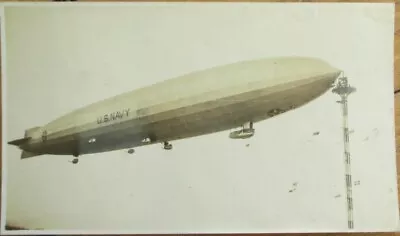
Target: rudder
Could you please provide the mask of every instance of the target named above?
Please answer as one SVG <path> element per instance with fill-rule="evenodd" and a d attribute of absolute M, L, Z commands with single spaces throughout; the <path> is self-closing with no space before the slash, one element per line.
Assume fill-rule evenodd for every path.
<path fill-rule="evenodd" d="M 41 129 L 42 128 L 38 126 L 36 127 L 35 127 L 25 130 L 24 138 L 25 136 L 25 138 L 28 137 L 32 137 L 35 132 Z"/>
<path fill-rule="evenodd" d="M 30 158 L 33 157 L 43 155 L 41 154 L 35 153 L 26 151 L 22 151 L 21 158 L 22 159 Z"/>

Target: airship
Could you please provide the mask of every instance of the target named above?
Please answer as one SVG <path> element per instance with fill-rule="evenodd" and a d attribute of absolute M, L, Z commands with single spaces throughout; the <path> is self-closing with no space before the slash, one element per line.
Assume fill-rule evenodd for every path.
<path fill-rule="evenodd" d="M 82 107 L 44 125 L 26 129 L 24 137 L 8 142 L 22 150 L 21 160 L 42 155 L 73 155 L 72 163 L 77 164 L 79 156 L 125 149 L 134 154 L 134 148 L 146 145 L 158 144 L 166 150 L 172 150 L 172 141 L 220 132 L 229 132 L 228 139 L 245 139 L 253 137 L 255 133 L 254 123 L 266 120 L 288 111 L 299 108 L 325 93 L 332 87 L 342 71 L 323 60 L 311 57 L 276 57 L 242 61 L 218 66 L 185 74 L 125 93 Z"/>

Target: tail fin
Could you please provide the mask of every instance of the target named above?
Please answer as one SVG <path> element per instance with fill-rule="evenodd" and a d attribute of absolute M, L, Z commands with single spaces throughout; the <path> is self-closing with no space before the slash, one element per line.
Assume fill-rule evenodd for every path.
<path fill-rule="evenodd" d="M 21 157 L 19 158 L 24 159 L 29 158 L 42 155 L 42 154 L 35 153 L 26 151 L 22 151 Z"/>
<path fill-rule="evenodd" d="M 35 127 L 25 130 L 25 134 L 24 136 L 25 138 L 29 137 L 32 137 L 35 132 L 41 129 L 41 127 Z"/>
<path fill-rule="evenodd" d="M 25 130 L 24 138 L 22 138 L 10 141 L 8 144 L 18 146 L 20 146 L 26 143 L 32 138 L 34 133 L 42 128 L 40 127 L 35 127 Z"/>
<path fill-rule="evenodd" d="M 22 138 L 10 141 L 8 144 L 13 145 L 20 147 L 20 149 L 22 149 L 21 146 L 22 146 L 30 141 L 35 134 L 35 133 L 41 129 L 41 127 L 35 127 L 28 129 L 25 131 L 24 138 Z M 24 159 L 37 156 L 42 155 L 42 154 L 30 152 L 23 150 L 20 158 L 23 159 Z"/>
<path fill-rule="evenodd" d="M 8 144 L 18 146 L 22 145 L 28 142 L 31 138 L 30 137 L 26 137 L 24 138 L 18 139 L 8 142 Z"/>

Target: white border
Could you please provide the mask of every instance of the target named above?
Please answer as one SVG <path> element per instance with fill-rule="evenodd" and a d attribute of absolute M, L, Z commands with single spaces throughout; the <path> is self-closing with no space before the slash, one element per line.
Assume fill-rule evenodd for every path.
<path fill-rule="evenodd" d="M 5 35 L 5 20 L 4 7 L 1 6 L 0 11 L 0 20 L 1 50 L 1 72 L 0 70 L 1 75 L 2 91 L 1 90 L 2 98 L 2 128 L 2 161 L 2 169 L 1 198 L 1 227 L 0 231 L 2 235 L 3 234 L 8 231 L 5 230 L 6 222 L 6 216 L 7 196 L 6 192 L 7 174 L 6 168 L 7 164 L 6 159 L 7 161 L 5 149 L 6 150 L 4 141 L 6 137 L 6 126 L 4 125 L 6 122 L 5 112 L 6 110 L 5 106 L 6 106 L 5 100 L 6 100 L 6 58 Z"/>
<path fill-rule="evenodd" d="M 0 2 L 0 7 L 5 8 L 3 7 L 17 6 L 32 7 L 36 6 L 45 7 L 58 7 L 75 6 L 79 5 L 81 7 L 98 7 L 121 6 L 152 6 L 156 5 L 161 6 L 182 5 L 184 4 L 189 5 L 223 5 L 227 4 L 233 5 L 231 4 L 240 5 L 260 5 L 271 4 L 278 5 L 290 3 L 299 5 L 300 4 L 311 4 L 313 3 L 291 2 L 286 2 L 288 3 L 282 2 L 188 2 L 183 0 L 179 0 L 172 2 L 168 2 L 168 0 L 163 2 L 158 2 L 161 0 L 156 0 L 152 2 L 150 0 L 143 2 L 77 2 L 79 1 L 73 2 Z M 361 2 L 358 4 L 369 4 L 365 3 Z M 250 0 L 242 0 L 245 1 L 252 1 Z M 332 3 L 327 2 L 328 5 Z M 387 4 L 386 2 L 382 4 Z M 219 1 L 221 0 L 214 0 Z"/>
<path fill-rule="evenodd" d="M 278 230 L 266 232 L 264 231 L 249 231 L 245 232 L 231 231 L 222 231 L 216 232 L 204 231 L 194 232 L 190 231 L 174 232 L 155 232 L 157 231 L 151 232 L 148 231 L 144 232 L 137 232 L 133 233 L 132 230 L 68 230 L 5 230 L 0 233 L 3 235 L 55 235 L 59 234 L 66 235 L 97 235 L 101 234 L 108 235 L 158 235 L 193 234 L 203 234 L 224 234 L 228 235 L 237 234 L 281 234 L 316 233 L 391 233 L 396 232 L 396 228 L 395 228 L 391 230 L 364 231 L 360 230 L 354 230 L 338 231 L 330 229 L 331 230 L 310 230 L 306 231 L 292 230 Z"/>
<path fill-rule="evenodd" d="M 47 235 L 66 234 L 70 235 L 87 234 L 87 235 L 94 234 L 144 234 L 148 235 L 159 234 L 231 234 L 245 233 L 247 234 L 256 233 L 316 233 L 347 233 L 351 232 L 366 233 L 380 232 L 380 233 L 400 231 L 397 228 L 373 231 L 351 230 L 339 231 L 330 229 L 302 231 L 296 230 L 274 230 L 267 232 L 256 231 L 250 232 L 234 232 L 230 231 L 210 232 L 137 232 L 134 233 L 130 230 L 44 230 L 6 230 L 6 208 L 7 196 L 6 192 L 7 174 L 6 170 L 7 162 L 5 147 L 6 142 L 4 142 L 6 135 L 6 117 L 4 116 L 6 109 L 6 77 L 6 61 L 5 17 L 4 7 L 16 6 L 35 7 L 33 6 L 50 7 L 74 6 L 87 7 L 128 6 L 140 6 L 169 5 L 167 6 L 176 5 L 189 4 L 193 5 L 198 4 L 220 5 L 228 3 L 237 5 L 274 4 L 312 4 L 314 3 L 294 2 L 185 2 L 180 2 L 6 2 L 0 3 L 0 20 L 1 50 L 1 65 L 2 69 L 0 72 L 2 76 L 2 125 L 2 167 L 1 212 L 0 235 Z M 391 2 L 375 3 L 373 4 L 393 4 L 393 11 L 395 3 Z M 350 4 L 370 4 L 366 2 L 355 2 Z M 331 2 L 320 2 L 317 4 L 336 4 Z M 393 110 L 395 114 L 395 106 Z"/>
<path fill-rule="evenodd" d="M 152 6 L 157 5 L 161 6 L 182 5 L 227 5 L 225 4 L 234 5 L 263 5 L 267 4 L 272 5 L 311 5 L 316 3 L 314 2 L 248 2 L 252 0 L 241 0 L 244 2 L 221 2 L 221 0 L 213 0 L 218 2 L 198 2 L 188 2 L 184 0 L 173 0 L 173 2 L 167 2 L 170 0 L 163 1 L 157 0 L 153 1 L 149 0 L 148 1 L 138 2 L 140 1 L 134 2 L 73 2 L 0 2 L 0 8 L 14 6 L 34 7 L 32 6 L 49 7 L 58 7 L 75 6 L 79 5 L 81 7 L 98 7 L 121 6 Z M 372 3 L 368 2 L 316 2 L 320 5 L 336 5 L 337 3 L 351 5 L 357 4 L 358 5 L 368 5 Z M 374 5 L 387 5 L 391 4 L 395 8 L 395 2 L 373 2 Z"/>

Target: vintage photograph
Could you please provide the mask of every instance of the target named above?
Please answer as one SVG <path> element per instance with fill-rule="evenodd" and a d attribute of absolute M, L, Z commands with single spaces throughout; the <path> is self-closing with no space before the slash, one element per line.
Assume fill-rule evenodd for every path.
<path fill-rule="evenodd" d="M 351 4 L 273 3 L 148 3 L 1 3 L 2 113 L 2 233 L 8 234 L 173 233 L 253 233 L 395 231 L 399 222 L 396 163 L 393 88 L 393 62 L 394 4 L 355 3 Z"/>

